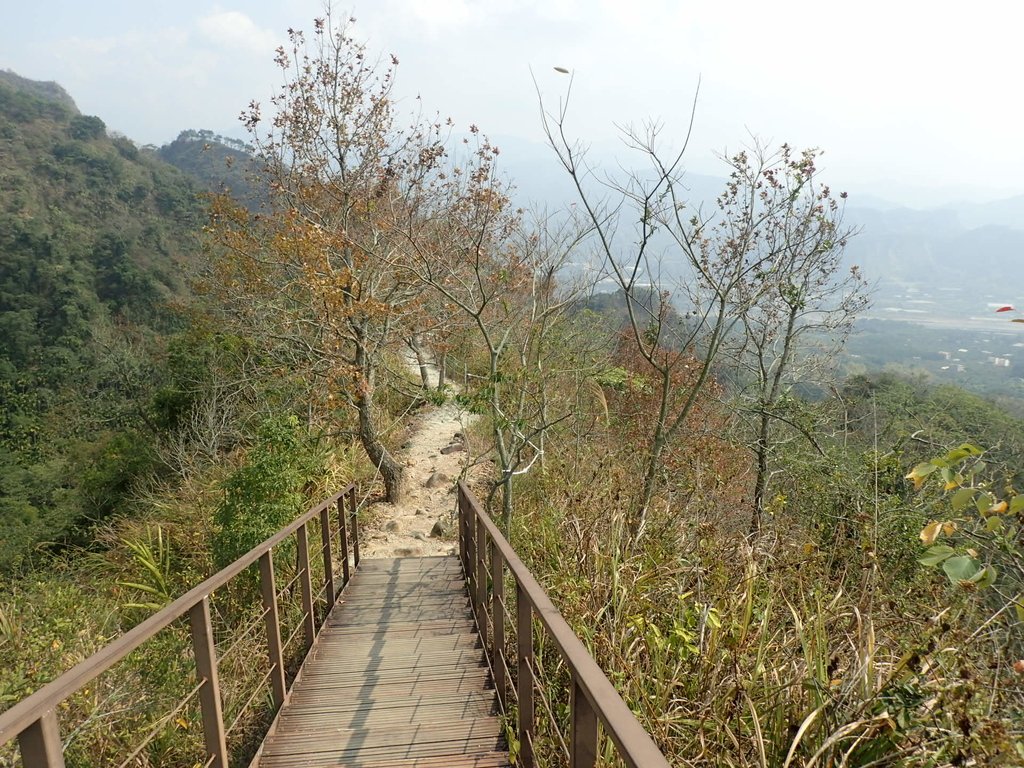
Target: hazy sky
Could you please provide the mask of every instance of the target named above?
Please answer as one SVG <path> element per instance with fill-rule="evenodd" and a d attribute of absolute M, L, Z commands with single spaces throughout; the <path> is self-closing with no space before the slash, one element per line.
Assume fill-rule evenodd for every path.
<path fill-rule="evenodd" d="M 828 180 L 837 188 L 869 189 L 884 197 L 911 201 L 916 187 L 942 187 L 944 195 L 982 198 L 1024 192 L 1024 150 L 1021 146 L 1024 6 L 1002 0 L 979 0 L 969 3 L 863 0 L 843 4 L 826 0 L 619 0 L 361 0 L 346 8 L 358 19 L 356 30 L 375 54 L 395 53 L 400 61 L 398 92 L 406 98 L 420 94 L 424 105 L 465 125 L 472 121 L 492 136 L 541 139 L 531 66 L 545 97 L 556 101 L 569 80 L 552 67 L 569 67 L 575 74 L 572 126 L 586 139 L 600 143 L 614 138 L 614 123 L 638 123 L 651 116 L 665 121 L 665 137 L 683 137 L 698 77 L 701 82 L 689 167 L 714 173 L 713 152 L 739 148 L 752 133 L 770 141 L 823 147 Z M 55 80 L 67 88 L 79 106 L 140 143 L 165 143 L 186 127 L 239 133 L 236 116 L 250 99 L 265 101 L 280 80 L 271 60 L 288 27 L 308 29 L 324 7 L 318 0 L 249 0 L 214 4 L 192 0 L 66 0 L 27 2 L 1 0 L 0 66 L 34 79 Z"/>

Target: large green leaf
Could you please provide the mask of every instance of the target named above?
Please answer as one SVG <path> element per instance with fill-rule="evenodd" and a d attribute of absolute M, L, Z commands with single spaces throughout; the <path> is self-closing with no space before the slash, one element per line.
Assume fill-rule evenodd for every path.
<path fill-rule="evenodd" d="M 997 571 L 994 566 L 989 565 L 980 570 L 971 580 L 975 582 L 979 588 L 987 588 L 993 584 L 997 576 Z"/>
<path fill-rule="evenodd" d="M 987 514 L 991 507 L 993 502 L 991 495 L 983 492 L 978 495 L 975 500 L 975 505 L 979 514 L 983 516 Z"/>
<path fill-rule="evenodd" d="M 947 576 L 954 585 L 964 581 L 970 581 L 975 580 L 982 569 L 979 563 L 972 557 L 965 555 L 950 557 L 943 562 L 942 567 Z"/>
<path fill-rule="evenodd" d="M 949 452 L 945 458 L 951 463 L 961 460 L 969 456 L 976 456 L 980 455 L 984 452 L 978 447 L 968 443 L 963 443 L 958 447 Z"/>
<path fill-rule="evenodd" d="M 929 462 L 924 462 L 915 466 L 907 476 L 909 478 L 922 478 L 932 473 L 938 468 L 936 464 Z"/>
<path fill-rule="evenodd" d="M 925 555 L 917 561 L 924 566 L 931 567 L 938 565 L 955 554 L 955 550 L 951 547 L 947 545 L 937 545 L 928 549 Z"/>
<path fill-rule="evenodd" d="M 951 502 L 953 510 L 956 512 L 962 512 L 973 499 L 977 489 L 969 487 L 964 487 L 957 490 L 952 496 Z"/>

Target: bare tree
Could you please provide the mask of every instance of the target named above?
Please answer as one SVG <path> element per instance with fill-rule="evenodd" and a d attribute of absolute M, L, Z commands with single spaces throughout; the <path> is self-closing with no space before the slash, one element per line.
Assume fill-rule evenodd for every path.
<path fill-rule="evenodd" d="M 841 231 L 829 191 L 815 186 L 814 151 L 796 156 L 785 146 L 777 157 L 759 153 L 753 166 L 744 152 L 731 159 L 731 173 L 723 192 L 708 210 L 690 200 L 682 164 L 694 116 L 679 150 L 667 153 L 660 145 L 661 126 L 651 123 L 640 129 L 622 129 L 622 140 L 637 162 L 636 169 L 601 175 L 588 163 L 584 146 L 566 130 L 570 88 L 556 112 L 547 111 L 541 99 L 543 124 L 550 145 L 575 186 L 581 214 L 593 230 L 593 240 L 606 271 L 624 297 L 630 337 L 657 390 L 657 409 L 643 458 L 642 487 L 627 522 L 631 536 L 640 536 L 647 513 L 663 481 L 662 455 L 685 424 L 727 351 L 746 340 L 749 349 L 758 323 L 779 315 L 779 304 L 793 311 L 793 331 L 808 325 L 810 301 L 820 311 L 830 288 L 849 289 L 851 285 L 837 286 L 832 279 L 847 232 Z M 792 343 L 783 351 L 783 366 L 770 366 L 765 397 L 777 404 L 801 331 L 787 336 Z M 827 322 L 839 325 L 838 316 L 855 313 L 859 300 L 852 298 Z M 671 282 L 663 276 L 670 267 L 677 277 Z"/>
<path fill-rule="evenodd" d="M 525 222 L 521 211 L 511 209 L 507 187 L 495 174 L 496 148 L 477 134 L 472 162 L 447 180 L 446 193 L 440 197 L 428 225 L 408 229 L 409 260 L 418 279 L 438 295 L 442 303 L 450 308 L 448 335 L 462 326 L 486 353 L 487 375 L 467 396 L 485 408 L 489 417 L 498 472 L 493 488 L 501 493 L 504 522 L 512 519 L 513 479 L 543 461 L 545 438 L 550 427 L 567 416 L 550 412 L 545 366 L 549 334 L 570 306 L 576 293 L 558 280 L 559 271 L 580 240 L 578 232 L 567 228 L 560 231 L 543 221 Z"/>
<path fill-rule="evenodd" d="M 779 427 L 808 440 L 821 452 L 813 426 L 802 422 L 791 393 L 794 384 L 827 383 L 834 358 L 851 330 L 855 318 L 869 304 L 868 286 L 856 267 L 845 269 L 841 255 L 854 230 L 843 224 L 843 208 L 828 186 L 820 183 L 816 162 L 821 152 L 812 148 L 799 153 L 786 144 L 773 153 L 757 143 L 750 152 L 741 152 L 729 158 L 732 179 L 720 203 L 726 211 L 755 192 L 761 207 L 778 212 L 762 224 L 764 247 L 780 257 L 773 259 L 773 272 L 757 302 L 747 307 L 742 316 L 743 342 L 732 361 L 736 367 L 734 385 L 746 428 L 746 439 L 756 457 L 751 524 L 752 534 L 760 530 L 772 473 L 770 463 L 780 444 Z"/>
<path fill-rule="evenodd" d="M 660 127 L 651 123 L 641 130 L 623 129 L 622 140 L 642 165 L 641 169 L 601 176 L 588 164 L 583 144 L 568 137 L 568 93 L 556 112 L 541 111 L 548 141 L 575 186 L 582 213 L 592 231 L 592 237 L 607 272 L 624 296 L 630 336 L 658 391 L 658 410 L 643 458 L 641 490 L 627 521 L 631 536 L 640 536 L 647 513 L 659 486 L 663 452 L 687 420 L 710 378 L 714 363 L 746 310 L 760 300 L 779 254 L 763 247 L 762 225 L 779 211 L 759 206 L 755 189 L 746 200 L 736 196 L 714 216 L 690 204 L 682 166 L 689 130 L 680 150 L 666 154 L 659 146 Z M 670 262 L 682 276 L 669 291 L 662 277 L 662 265 Z M 684 305 L 685 323 L 674 322 L 673 300 Z M 698 369 L 696 377 L 682 373 L 695 363 Z M 682 379 L 689 383 L 685 388 L 677 385 Z"/>
<path fill-rule="evenodd" d="M 212 283 L 234 315 L 281 361 L 312 381 L 324 384 L 355 412 L 356 431 L 370 461 L 380 470 L 390 501 L 398 500 L 403 492 L 403 468 L 383 442 L 375 394 L 386 371 L 381 365 L 387 351 L 412 328 L 424 287 L 403 264 L 397 234 L 415 226 L 449 168 L 445 161 L 448 125 L 415 116 L 406 124 L 397 117 L 391 91 L 398 59 L 383 65 L 370 62 L 364 47 L 352 38 L 347 23 L 334 28 L 329 14 L 315 21 L 312 38 L 291 30 L 289 50 L 278 49 L 276 60 L 286 79 L 267 122 L 256 102 L 241 116 L 265 169 L 266 209 L 255 215 L 221 200 L 214 209 L 211 230 L 222 249 Z"/>

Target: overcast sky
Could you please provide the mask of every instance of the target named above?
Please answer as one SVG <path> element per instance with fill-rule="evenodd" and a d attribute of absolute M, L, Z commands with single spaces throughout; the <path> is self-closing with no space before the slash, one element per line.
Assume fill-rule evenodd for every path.
<path fill-rule="evenodd" d="M 335 9 L 350 9 L 372 53 L 394 53 L 400 60 L 398 93 L 407 98 L 419 94 L 427 108 L 496 136 L 542 140 L 531 67 L 546 98 L 556 101 L 569 80 L 552 68 L 572 68 L 575 77 L 572 124 L 582 138 L 599 143 L 614 139 L 615 123 L 638 123 L 650 116 L 664 121 L 666 137 L 683 137 L 696 85 L 701 82 L 689 168 L 715 173 L 714 152 L 739 148 L 753 134 L 772 142 L 824 148 L 827 177 L 834 187 L 865 191 L 907 203 L 959 197 L 981 199 L 1024 192 L 1024 149 L 1021 144 L 1024 6 L 1004 0 L 976 0 L 970 3 L 864 0 L 842 3 L 819 0 L 618 0 L 362 0 Z M 250 99 L 265 101 L 280 80 L 271 60 L 288 27 L 309 30 L 324 6 L 319 0 L 249 0 L 214 4 L 192 0 L 69 0 L 5 1 L 0 26 L 0 65 L 29 78 L 61 82 L 81 108 L 140 143 L 166 143 L 184 128 L 206 128 L 240 135 L 236 117 Z M 928 197 L 916 188 L 938 189 Z"/>

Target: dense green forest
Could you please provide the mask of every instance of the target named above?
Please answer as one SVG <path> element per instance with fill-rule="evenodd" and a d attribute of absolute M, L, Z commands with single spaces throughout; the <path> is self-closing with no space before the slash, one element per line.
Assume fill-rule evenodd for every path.
<path fill-rule="evenodd" d="M 7 570 L 35 554 L 37 545 L 64 540 L 80 528 L 115 511 L 132 480 L 153 470 L 150 448 L 156 415 L 146 401 L 155 382 L 147 379 L 162 338 L 181 325 L 176 304 L 186 295 L 188 266 L 195 263 L 204 208 L 195 183 L 170 166 L 147 157 L 127 138 L 108 135 L 101 118 L 80 114 L 67 94 L 51 83 L 48 87 L 7 74 L 0 78 L 0 254 L 0 337 L 0 522 L 5 532 L 0 548 L 0 568 Z"/>
<path fill-rule="evenodd" d="M 690 766 L 903 766 L 1020 765 L 1024 758 L 1024 494 L 1024 417 L 1014 387 L 951 377 L 942 367 L 947 338 L 928 335 L 925 352 L 902 351 L 885 324 L 857 324 L 870 302 L 869 280 L 840 261 L 853 232 L 815 164 L 818 151 L 759 146 L 731 157 L 715 211 L 689 219 L 682 172 L 671 162 L 609 184 L 598 200 L 586 180 L 592 173 L 557 113 L 545 117 L 555 163 L 574 181 L 580 202 L 573 216 L 530 216 L 495 169 L 498 150 L 473 126 L 455 147 L 445 125 L 401 114 L 388 89 L 398 62 L 380 64 L 346 33 L 318 21 L 308 39 L 293 31 L 272 121 L 255 107 L 242 119 L 252 141 L 231 146 L 206 131 L 188 131 L 157 151 L 108 134 L 101 118 L 81 115 L 59 86 L 0 76 L 0 526 L 0 654 L 0 708 L 23 698 L 270 534 L 324 492 L 356 478 L 372 500 L 401 500 L 410 481 L 400 452 L 408 413 L 450 399 L 475 414 L 471 480 L 524 559 L 673 763 Z M 69 701 L 61 721 L 82 727 L 66 754 L 69 764 L 99 764 L 119 753 L 188 682 L 179 639 L 171 636 Z M 147 764 L 192 765 L 200 725 L 186 710 L 147 750 Z M 409 349 L 465 374 L 459 390 L 429 387 L 407 372 Z M 688 281 L 659 282 L 654 239 L 692 270 Z M 568 268 L 585 251 L 616 289 L 600 294 Z M 216 619 L 229 628 L 255 620 L 228 597 Z M 230 746 L 239 762 L 252 755 L 254 727 Z M 242 663 L 221 671 L 228 687 L 252 674 Z M 15 764 L 11 745 L 0 751 L 0 765 Z M 318 65 L 291 71 L 288 56 Z M 658 158 L 634 135 L 626 143 Z"/>

